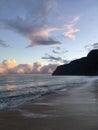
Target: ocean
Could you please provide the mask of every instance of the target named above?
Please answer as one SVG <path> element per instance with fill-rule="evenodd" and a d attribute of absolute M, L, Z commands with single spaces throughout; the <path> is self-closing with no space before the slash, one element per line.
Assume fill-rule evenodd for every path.
<path fill-rule="evenodd" d="M 92 84 L 90 83 L 98 81 L 98 76 L 58 76 L 44 75 L 34 75 L 30 74 L 24 75 L 15 75 L 11 74 L 13 75 L 0 75 L 0 109 L 5 109 L 14 107 L 32 100 L 36 100 L 36 99 L 46 95 L 48 94 L 55 93 L 62 93 L 63 91 L 67 91 L 73 88 L 74 87 L 86 86 Z"/>

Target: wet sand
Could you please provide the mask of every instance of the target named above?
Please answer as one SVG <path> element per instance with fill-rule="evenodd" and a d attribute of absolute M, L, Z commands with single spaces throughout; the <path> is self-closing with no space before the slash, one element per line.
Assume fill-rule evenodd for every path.
<path fill-rule="evenodd" d="M 0 130 L 98 130 L 98 90 L 96 84 L 95 86 L 88 87 L 90 86 L 85 86 L 74 88 L 65 92 L 63 92 L 56 94 L 51 94 L 43 97 L 34 101 L 29 102 L 14 108 L 3 110 L 0 111 Z"/>

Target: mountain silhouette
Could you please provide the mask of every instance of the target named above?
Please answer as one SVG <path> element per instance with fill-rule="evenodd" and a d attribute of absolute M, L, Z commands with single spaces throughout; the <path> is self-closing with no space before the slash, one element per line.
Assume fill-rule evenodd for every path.
<path fill-rule="evenodd" d="M 82 58 L 71 61 L 69 64 L 66 64 L 58 66 L 54 72 L 53 71 L 52 75 L 87 75 L 89 76 L 94 75 L 98 75 L 98 50 L 96 49 L 97 50 L 93 50 L 88 53 L 87 57 L 82 57 Z"/>

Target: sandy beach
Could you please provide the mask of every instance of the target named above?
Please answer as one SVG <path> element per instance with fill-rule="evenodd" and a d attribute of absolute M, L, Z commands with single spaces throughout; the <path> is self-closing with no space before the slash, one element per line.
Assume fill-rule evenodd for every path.
<path fill-rule="evenodd" d="M 42 97 L 38 99 L 10 109 L 2 110 L 0 112 L 0 130 L 98 130 L 98 90 L 96 85 L 92 86 L 94 87 L 85 86 L 74 88 L 70 90 L 56 94 L 50 94 Z"/>

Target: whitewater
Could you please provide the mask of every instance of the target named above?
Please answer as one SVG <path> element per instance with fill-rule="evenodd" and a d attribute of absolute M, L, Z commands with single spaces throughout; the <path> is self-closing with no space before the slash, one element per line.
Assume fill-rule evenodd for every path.
<path fill-rule="evenodd" d="M 22 75 L 17 75 L 11 74 L 13 75 L 0 75 L 0 109 L 5 109 L 14 107 L 32 100 L 36 100 L 38 98 L 42 98 L 40 97 L 45 96 L 48 94 L 55 93 L 59 93 L 57 94 L 64 92 L 69 91 L 69 90 L 74 88 L 75 87 L 82 87 L 91 86 L 94 82 L 98 83 L 98 76 L 58 76 L 44 75 L 34 75 L 30 74 Z"/>

